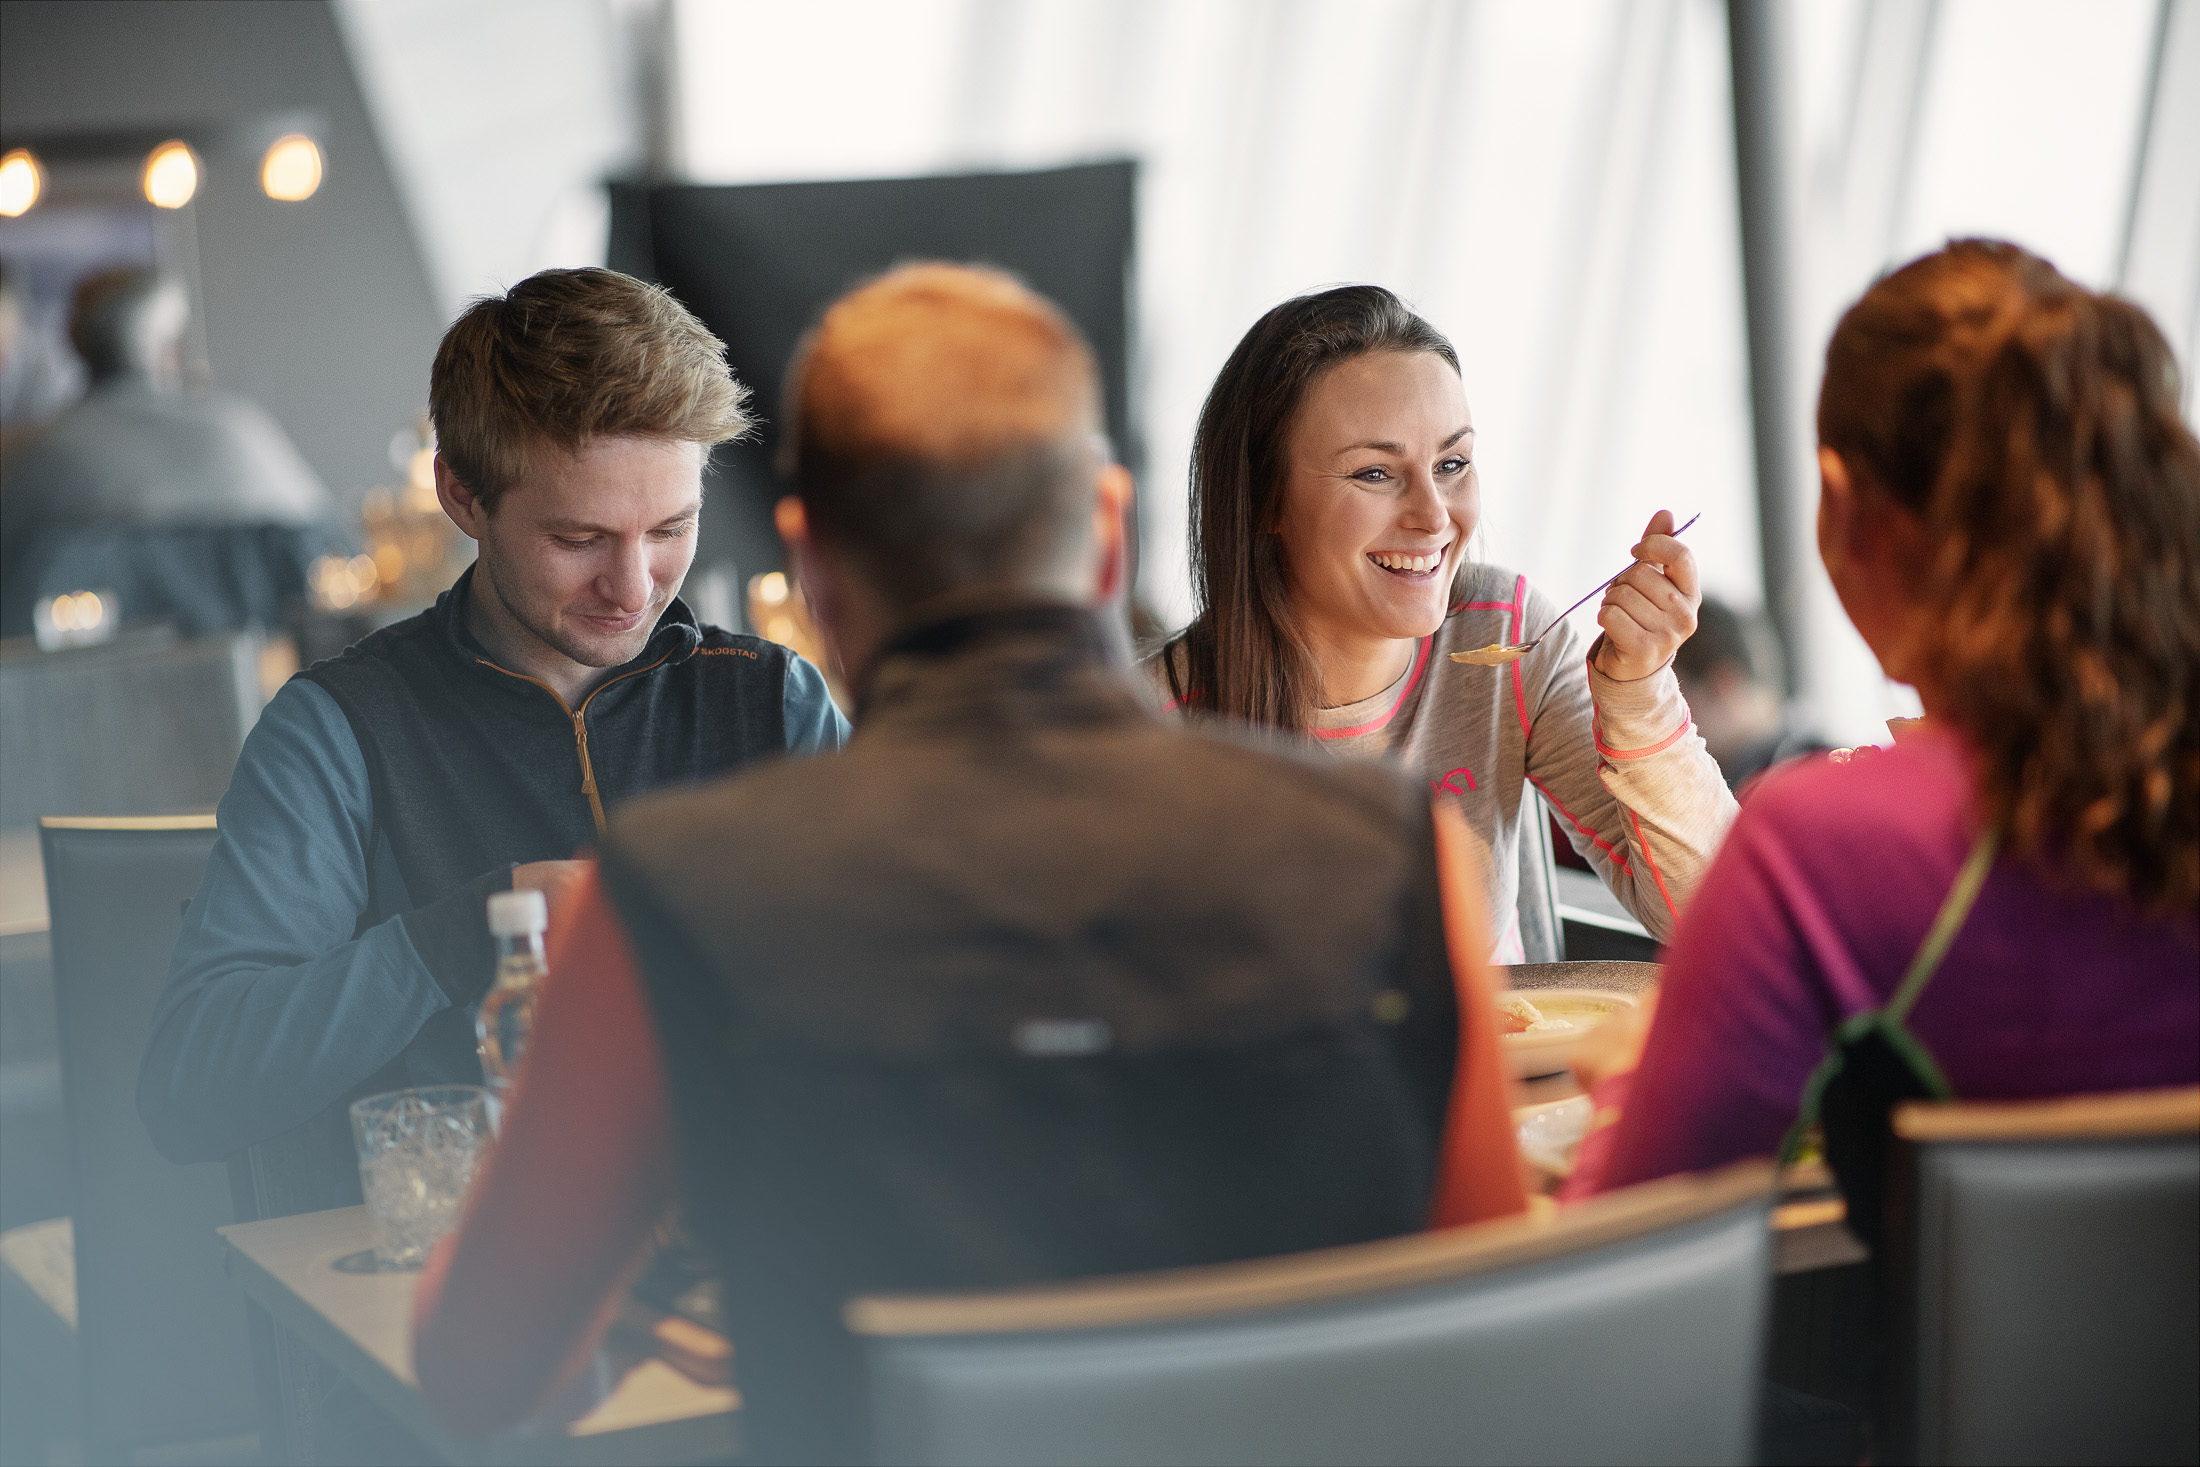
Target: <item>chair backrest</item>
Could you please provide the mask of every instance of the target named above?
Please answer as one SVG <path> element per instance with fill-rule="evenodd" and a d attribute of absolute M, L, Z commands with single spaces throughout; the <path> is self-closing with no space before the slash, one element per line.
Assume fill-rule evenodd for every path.
<path fill-rule="evenodd" d="M 242 1299 L 224 1274 L 216 1228 L 234 1220 L 227 1168 L 217 1164 L 176 1166 L 157 1155 L 136 1110 L 136 1082 L 153 1009 L 180 929 L 183 908 L 196 891 L 216 835 L 212 815 L 153 818 L 50 818 L 40 821 L 51 930 L 63 1088 L 73 1175 L 75 1259 L 87 1461 L 118 1461 L 135 1445 L 243 1434 L 258 1424 Z"/>
<path fill-rule="evenodd" d="M 1628 1189 L 1559 1213 L 1266 1260 L 991 1294 L 855 1299 L 844 1316 L 866 1359 L 871 1434 L 877 1461 L 901 1463 L 1445 1463 L 1744 1462 L 1752 1455 L 1771 1273 L 1768 1162 Z"/>
<path fill-rule="evenodd" d="M 1895 1113 L 1885 1257 L 1891 1306 L 1889 1406 L 1896 1460 L 1960 1463 L 2200 1461 L 2200 1088 L 2020 1103 L 1906 1105 Z"/>
<path fill-rule="evenodd" d="M 0 658 L 0 744 L 8 751 L 6 777 L 0 780 L 0 829 L 30 828 L 41 815 L 92 816 L 164 814 L 212 806 L 225 790 L 239 751 L 261 708 L 258 658 L 264 642 L 257 633 L 246 632 L 183 642 L 163 633 L 127 634 L 110 644 L 45 653 L 11 650 Z"/>
<path fill-rule="evenodd" d="M 1518 840 L 1519 870 L 1516 905 L 1525 963 L 1552 963 L 1566 961 L 1564 930 L 1560 919 L 1555 857 L 1547 809 L 1540 794 L 1531 786 L 1523 789 Z"/>

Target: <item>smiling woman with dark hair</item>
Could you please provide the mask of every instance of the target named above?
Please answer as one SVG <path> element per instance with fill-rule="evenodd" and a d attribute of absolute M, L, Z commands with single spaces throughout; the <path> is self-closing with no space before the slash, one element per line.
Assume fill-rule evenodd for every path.
<path fill-rule="evenodd" d="M 1520 962 L 1554 935 L 1523 931 L 1516 912 L 1519 840 L 1537 816 L 1527 786 L 1540 790 L 1592 867 L 1655 937 L 1668 933 L 1735 812 L 1734 802 L 1691 721 L 1669 664 L 1694 626 L 1699 595 L 1694 560 L 1661 510 L 1634 551 L 1639 561 L 1609 589 L 1597 616 L 1604 633 L 1587 649 L 1523 575 L 1467 557 L 1481 511 L 1474 429 L 1452 344 L 1387 289 L 1358 284 L 1286 301 L 1253 325 L 1222 369 L 1199 418 L 1192 463 L 1192 567 L 1200 614 L 1151 666 L 1172 707 L 1305 733 L 1335 752 L 1392 756 L 1425 777 L 1435 798 L 1455 804 L 1479 842 L 1499 962 Z M 1539 638 L 1535 651 L 1506 665 L 1461 665 L 1449 654 Z"/>

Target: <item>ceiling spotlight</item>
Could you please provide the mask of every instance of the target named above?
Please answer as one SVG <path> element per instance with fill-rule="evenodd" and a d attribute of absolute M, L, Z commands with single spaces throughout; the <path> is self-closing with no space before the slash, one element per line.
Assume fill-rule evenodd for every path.
<path fill-rule="evenodd" d="M 142 176 L 142 185 L 145 198 L 156 206 L 168 209 L 180 209 L 191 201 L 197 190 L 200 177 L 199 165 L 191 149 L 184 142 L 171 140 L 155 147 L 147 157 Z"/>
<path fill-rule="evenodd" d="M 8 150 L 0 160 L 0 216 L 19 217 L 36 205 L 43 191 L 43 171 L 34 154 L 24 147 Z"/>
<path fill-rule="evenodd" d="M 271 145 L 264 156 L 261 172 L 261 184 L 267 196 L 278 201 L 295 202 L 310 198 L 320 186 L 323 173 L 322 154 L 313 139 L 301 133 L 293 133 L 280 138 Z"/>

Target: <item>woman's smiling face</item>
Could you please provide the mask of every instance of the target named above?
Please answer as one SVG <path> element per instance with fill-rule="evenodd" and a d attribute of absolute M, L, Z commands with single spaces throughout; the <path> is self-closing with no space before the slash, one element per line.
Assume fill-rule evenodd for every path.
<path fill-rule="evenodd" d="M 1450 588 L 1479 515 L 1479 485 L 1473 461 L 1474 431 L 1459 374 L 1435 353 L 1379 352 L 1341 362 L 1310 384 L 1292 425 L 1278 525 L 1294 607 L 1309 635 L 1331 642 L 1418 638 L 1436 631 L 1445 616 Z"/>

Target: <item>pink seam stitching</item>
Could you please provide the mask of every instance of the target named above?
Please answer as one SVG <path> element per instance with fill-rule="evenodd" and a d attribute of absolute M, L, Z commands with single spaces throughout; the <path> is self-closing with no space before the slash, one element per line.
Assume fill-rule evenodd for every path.
<path fill-rule="evenodd" d="M 1589 837 L 1594 845 L 1614 858 L 1617 869 L 1624 874 L 1629 872 L 1629 865 L 1625 856 L 1613 845 L 1605 840 L 1592 828 L 1583 824 L 1548 788 L 1541 780 L 1531 775 L 1527 778 L 1560 815 L 1580 833 Z"/>
<path fill-rule="evenodd" d="M 1620 760 L 1640 759 L 1662 752 L 1677 742 L 1694 729 L 1693 721 L 1689 719 L 1671 735 L 1654 745 L 1636 750 L 1620 751 L 1607 746 L 1602 739 L 1600 727 L 1594 729 L 1593 735 L 1597 749 L 1608 758 Z"/>
<path fill-rule="evenodd" d="M 1491 956 L 1493 963 L 1499 953 L 1511 951 L 1520 951 L 1524 958 L 1524 941 L 1520 934 L 1520 920 L 1518 908 L 1515 907 L 1505 933 L 1493 948 Z"/>
<path fill-rule="evenodd" d="M 1421 638 L 1415 662 L 1405 686 L 1389 709 L 1378 718 L 1362 725 L 1340 730 L 1313 730 L 1315 737 L 1323 739 L 1333 739 L 1356 736 L 1382 728 L 1394 718 L 1405 700 L 1413 691 L 1427 665 L 1429 652 L 1433 644 L 1433 636 Z"/>
<path fill-rule="evenodd" d="M 1643 855 L 1645 862 L 1652 874 L 1669 914 L 1677 921 L 1677 910 L 1670 896 L 1641 827 L 1639 814 L 1630 809 L 1629 814 L 1636 832 L 1637 847 Z"/>

